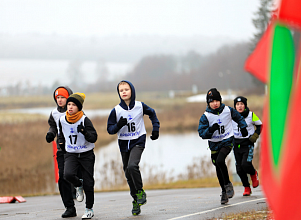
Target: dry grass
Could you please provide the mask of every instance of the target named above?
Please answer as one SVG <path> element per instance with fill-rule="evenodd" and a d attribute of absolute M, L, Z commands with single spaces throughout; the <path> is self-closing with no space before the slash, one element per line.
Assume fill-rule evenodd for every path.
<path fill-rule="evenodd" d="M 34 115 L 18 114 L 6 114 L 0 113 L 0 141 L 0 184 L 1 190 L 0 195 L 37 194 L 51 193 L 56 192 L 57 187 L 54 183 L 52 146 L 45 141 L 45 136 L 48 130 L 47 117 Z M 204 112 L 206 107 L 206 103 L 187 103 L 184 96 L 180 96 L 170 100 L 164 93 L 142 93 L 137 96 L 137 100 L 141 100 L 156 110 L 161 125 L 160 132 L 163 133 L 197 131 L 199 119 Z M 211 173 L 204 173 L 208 166 L 212 167 L 211 163 L 207 164 L 206 160 L 201 159 L 190 167 L 187 167 L 187 172 L 178 178 L 183 180 L 168 179 L 164 173 L 150 172 L 155 168 L 148 167 L 149 173 L 153 173 L 148 179 L 146 188 L 169 188 L 198 187 L 217 186 L 217 180 L 211 177 Z M 53 106 L 53 100 L 51 96 L 43 97 L 19 97 L 1 98 L 0 103 L 2 109 L 45 106 Z M 104 93 L 102 94 L 88 94 L 84 104 L 86 109 L 99 108 L 113 108 L 119 101 L 118 97 L 116 93 Z M 106 130 L 107 122 L 107 118 L 94 118 L 92 121 L 98 133 L 98 140 L 96 143 L 96 148 L 102 147 L 116 139 L 116 135 L 109 135 Z M 113 184 L 116 189 L 127 189 L 122 169 L 115 164 L 108 164 L 107 166 L 118 167 L 115 171 L 116 179 L 111 180 L 104 177 L 104 185 L 109 189 Z M 262 109 L 263 97 L 248 98 L 248 105 L 260 118 Z M 145 117 L 146 127 L 149 132 L 152 127 L 149 119 Z M 255 156 L 254 162 L 256 167 L 258 167 L 258 156 Z M 234 102 L 224 103 L 232 106 Z"/>
<path fill-rule="evenodd" d="M 214 218 L 210 220 L 274 220 L 273 214 L 268 208 L 264 208 L 266 209 L 255 211 L 256 210 L 246 212 L 232 213 L 231 213 L 220 218 Z"/>

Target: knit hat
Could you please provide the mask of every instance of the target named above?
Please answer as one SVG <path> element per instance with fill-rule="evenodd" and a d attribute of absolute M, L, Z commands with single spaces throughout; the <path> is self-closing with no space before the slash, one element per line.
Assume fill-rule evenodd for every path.
<path fill-rule="evenodd" d="M 85 98 L 86 97 L 84 93 L 75 93 L 71 95 L 70 95 L 67 100 L 66 104 L 68 104 L 68 102 L 74 102 L 77 106 L 80 112 L 82 109 Z"/>
<path fill-rule="evenodd" d="M 234 107 L 236 110 L 236 103 L 239 102 L 243 102 L 245 106 L 246 109 L 247 107 L 247 98 L 246 98 L 242 96 L 239 96 L 235 98 L 234 101 Z"/>
<path fill-rule="evenodd" d="M 216 88 L 211 88 L 207 93 L 206 99 L 207 103 L 208 104 L 213 101 L 216 100 L 221 102 L 222 100 L 221 96 L 219 92 Z"/>
<path fill-rule="evenodd" d="M 64 97 L 67 98 L 69 97 L 69 95 L 68 91 L 64 88 L 61 87 L 59 88 L 55 91 L 55 99 L 56 99 L 58 95 L 59 97 L 59 95 Z"/>

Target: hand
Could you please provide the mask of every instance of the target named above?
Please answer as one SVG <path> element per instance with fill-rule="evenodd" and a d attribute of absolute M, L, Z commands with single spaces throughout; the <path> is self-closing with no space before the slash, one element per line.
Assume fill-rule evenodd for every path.
<path fill-rule="evenodd" d="M 64 152 L 66 152 L 65 147 L 65 143 L 59 143 L 59 145 L 60 149 Z"/>
<path fill-rule="evenodd" d="M 46 136 L 46 141 L 49 143 L 53 141 L 55 137 L 55 135 L 53 133 L 49 132 L 48 132 Z"/>
<path fill-rule="evenodd" d="M 77 131 L 79 133 L 81 133 L 85 135 L 86 133 L 86 131 L 85 126 L 84 128 L 82 121 L 79 126 L 78 124 Z"/>
<path fill-rule="evenodd" d="M 127 124 L 127 118 L 123 118 L 123 116 L 121 116 L 121 117 L 117 123 L 117 127 L 120 129 L 125 125 Z"/>
<path fill-rule="evenodd" d="M 219 130 L 220 126 L 216 123 L 214 124 L 210 127 L 209 128 L 209 132 L 212 133 L 213 133 L 217 130 Z"/>
<path fill-rule="evenodd" d="M 255 133 L 249 137 L 249 140 L 253 143 L 255 143 L 259 137 L 260 136 L 256 133 Z"/>
<path fill-rule="evenodd" d="M 159 131 L 152 131 L 152 135 L 149 137 L 153 140 L 157 140 L 159 136 Z"/>
<path fill-rule="evenodd" d="M 241 133 L 243 137 L 246 137 L 248 134 L 248 130 L 247 132 L 246 126 L 245 128 L 241 128 Z"/>

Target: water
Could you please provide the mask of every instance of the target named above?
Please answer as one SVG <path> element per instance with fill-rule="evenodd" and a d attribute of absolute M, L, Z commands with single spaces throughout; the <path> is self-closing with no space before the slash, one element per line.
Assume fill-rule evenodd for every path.
<path fill-rule="evenodd" d="M 38 114 L 46 116 L 49 116 L 51 111 L 55 108 L 53 107 L 46 107 L 42 108 L 33 108 L 17 109 L 5 110 L 1 110 L 0 112 L 16 113 L 33 114 Z M 96 117 L 100 117 L 109 116 L 111 109 L 96 109 L 92 110 L 84 110 L 85 115 L 90 118 Z"/>
<path fill-rule="evenodd" d="M 140 166 L 142 176 L 144 184 L 157 181 L 169 182 L 181 179 L 186 179 L 188 174 L 188 166 L 197 165 L 196 172 L 201 176 L 204 171 L 200 165 L 200 160 L 206 160 L 209 165 L 207 168 L 203 167 L 208 173 L 215 172 L 214 166 L 211 164 L 210 153 L 207 140 L 204 140 L 199 137 L 197 132 L 181 134 L 160 134 L 159 140 L 153 141 L 147 138 L 146 147 L 142 155 Z M 107 189 L 119 185 L 126 184 L 122 167 L 122 162 L 117 140 L 95 151 L 96 160 L 95 165 L 95 189 Z M 229 158 L 233 157 L 233 153 L 232 152 Z"/>
<path fill-rule="evenodd" d="M 70 62 L 69 60 L 45 60 L 23 59 L 2 59 L 0 62 L 0 74 L 1 78 L 0 87 L 4 86 L 15 85 L 18 83 L 22 82 L 24 86 L 35 86 L 40 85 L 50 87 L 48 86 L 52 86 L 55 81 L 59 81 L 61 84 L 66 85 L 70 84 L 70 76 L 67 74 Z M 104 64 L 108 71 L 108 79 L 106 80 L 111 80 L 117 77 L 121 77 L 133 69 L 133 63 L 128 63 L 106 62 Z M 86 83 L 94 83 L 98 76 L 97 76 L 96 72 L 97 66 L 97 62 L 93 61 L 84 61 L 79 69 L 82 73 L 82 81 Z"/>

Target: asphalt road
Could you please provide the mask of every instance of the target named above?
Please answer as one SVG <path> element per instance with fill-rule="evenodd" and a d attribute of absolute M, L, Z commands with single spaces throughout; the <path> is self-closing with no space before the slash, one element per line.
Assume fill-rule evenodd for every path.
<path fill-rule="evenodd" d="M 132 200 L 128 191 L 112 192 L 105 192 L 95 193 L 94 215 L 93 219 L 120 219 L 157 220 L 164 219 L 168 220 L 181 219 L 208 219 L 221 217 L 225 214 L 253 210 L 260 210 L 268 206 L 260 188 L 252 189 L 253 193 L 248 197 L 242 197 L 243 189 L 242 185 L 235 187 L 235 196 L 231 199 L 227 205 L 220 205 L 220 196 L 221 192 L 220 188 L 207 188 L 185 189 L 155 190 L 146 190 L 147 196 L 147 203 L 141 207 L 141 214 L 137 216 L 132 216 L 131 212 L 132 206 Z M 0 219 L 15 219 L 19 220 L 26 219 L 41 219 L 45 220 L 62 219 L 61 214 L 65 211 L 59 195 L 48 196 L 26 197 L 26 203 L 20 203 L 0 204 Z M 75 201 L 78 217 L 68 218 L 73 220 L 80 219 L 84 212 L 85 207 L 85 203 Z"/>

